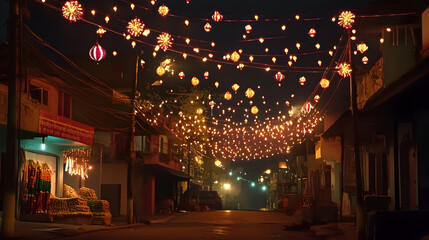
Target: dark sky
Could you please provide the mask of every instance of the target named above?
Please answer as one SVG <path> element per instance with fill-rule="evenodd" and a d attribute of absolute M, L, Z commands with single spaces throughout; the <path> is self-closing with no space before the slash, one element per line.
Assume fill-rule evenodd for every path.
<path fill-rule="evenodd" d="M 337 24 L 330 21 L 331 17 L 343 10 L 355 10 L 365 6 L 375 0 L 296 0 L 290 1 L 250 0 L 246 1 L 230 0 L 191 0 L 189 5 L 185 0 L 158 0 L 154 8 L 148 0 L 134 2 L 152 10 L 148 11 L 136 7 L 133 13 L 123 1 L 104 0 L 92 1 L 81 1 L 85 11 L 85 18 L 105 26 L 104 15 L 97 13 L 94 18 L 89 12 L 92 8 L 110 15 L 112 20 L 106 26 L 120 32 L 125 31 L 126 22 L 138 15 L 148 28 L 168 32 L 172 34 L 216 43 L 214 58 L 222 58 L 222 53 L 228 53 L 240 49 L 249 54 L 284 54 L 283 50 L 286 46 L 293 53 L 308 52 L 315 51 L 314 44 L 321 43 L 321 50 L 327 50 L 337 43 L 343 31 Z M 249 104 L 237 107 L 238 100 L 246 100 L 243 93 L 249 86 L 257 92 L 253 100 L 260 109 L 260 117 L 277 116 L 278 111 L 287 111 L 284 102 L 287 100 L 296 105 L 303 104 L 321 78 L 321 73 L 295 72 L 282 72 L 287 77 L 279 88 L 273 77 L 276 72 L 247 68 L 242 71 L 238 70 L 235 65 L 222 64 L 222 71 L 217 70 L 217 63 L 203 63 L 199 60 L 191 59 L 184 61 L 181 54 L 160 51 L 155 59 L 152 55 L 153 47 L 138 43 L 134 50 L 123 37 L 107 32 L 100 40 L 95 33 L 96 27 L 80 21 L 72 24 L 62 17 L 61 13 L 35 2 L 30 1 L 31 18 L 26 21 L 33 31 L 67 56 L 73 59 L 80 59 L 78 63 L 98 76 L 105 76 L 113 87 L 127 88 L 130 81 L 118 79 L 119 73 L 130 71 L 134 68 L 133 60 L 136 53 L 143 51 L 142 57 L 146 62 L 140 81 L 150 83 L 160 79 L 154 72 L 159 63 L 167 57 L 175 60 L 175 72 L 185 71 L 186 77 L 182 81 L 176 76 L 163 78 L 164 84 L 160 87 L 161 91 L 175 90 L 179 85 L 189 88 L 191 76 L 197 76 L 201 82 L 201 87 L 209 88 L 218 95 L 217 102 L 221 102 L 223 94 L 227 90 L 232 92 L 231 85 L 238 82 L 240 89 L 231 102 L 224 104 L 237 109 L 236 118 L 242 121 L 242 108 L 248 108 Z M 284 36 L 284 38 L 267 40 L 262 45 L 258 42 L 241 42 L 246 22 L 225 22 L 215 23 L 211 21 L 213 28 L 210 33 L 203 32 L 203 27 L 206 22 L 197 18 L 210 18 L 215 9 L 224 15 L 224 20 L 237 19 L 253 19 L 253 14 L 258 14 L 262 21 L 250 23 L 253 29 L 247 38 L 272 37 Z M 108 52 L 107 58 L 98 64 L 89 59 L 88 52 L 97 40 Z M 307 66 L 316 67 L 318 58 L 322 60 L 325 68 L 330 59 L 326 53 L 322 55 L 300 56 L 296 66 Z M 0 11 L 1 33 L 1 41 L 5 40 L 5 25 L 7 9 L 5 1 L 1 1 Z M 157 7 L 163 3 L 170 8 L 170 13 L 182 17 L 160 17 L 157 12 Z M 177 44 L 185 44 L 184 40 L 176 37 L 172 48 L 190 53 L 189 48 L 181 47 Z M 324 18 L 318 21 L 293 21 L 295 14 L 300 14 L 301 18 Z M 115 60 L 111 54 L 113 50 L 118 51 L 121 57 L 127 56 L 127 60 L 117 64 L 119 57 Z M 154 45 L 157 33 L 153 31 L 148 38 L 141 39 Z M 212 49 L 208 44 L 191 41 L 191 45 L 202 48 Z M 276 64 L 286 66 L 288 61 L 287 56 L 279 57 Z M 255 58 L 261 63 L 272 64 L 271 57 Z M 310 38 L 307 33 L 312 26 L 317 31 L 316 38 Z M 300 86 L 298 80 L 300 76 L 305 76 L 307 80 L 306 86 Z M 61 6 L 65 1 L 46 0 L 52 5 Z M 203 75 L 206 70 L 210 72 L 209 80 L 205 80 Z M 296 42 L 302 43 L 302 49 L 298 50 L 294 47 Z M 188 17 L 191 25 L 187 28 L 183 22 Z M 214 81 L 220 82 L 220 89 L 214 89 Z M 119 12 L 113 13 L 112 8 L 116 3 Z M 266 22 L 262 20 L 274 18 L 282 20 Z M 273 108 L 273 112 L 266 114 L 262 111 Z M 253 165 L 258 169 L 266 168 L 258 164 Z M 286 31 L 280 31 L 283 24 L 287 27 Z M 200 56 L 207 56 L 207 52 L 201 51 Z M 265 53 L 264 48 L 270 48 L 269 53 Z M 296 94 L 295 98 L 291 99 L 291 94 Z M 267 105 L 261 104 L 265 100 Z M 216 118 L 219 111 L 215 111 Z M 275 105 L 278 100 L 279 106 Z M 247 61 L 247 57 L 242 57 Z"/>

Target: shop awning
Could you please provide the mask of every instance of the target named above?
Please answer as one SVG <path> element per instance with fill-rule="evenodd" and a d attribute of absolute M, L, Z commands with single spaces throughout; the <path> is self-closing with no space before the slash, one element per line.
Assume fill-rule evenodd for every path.
<path fill-rule="evenodd" d="M 141 165 L 141 172 L 144 174 L 154 175 L 154 176 L 176 181 L 186 181 L 192 178 L 188 175 L 184 173 L 164 166 L 157 164 L 143 164 L 145 165 Z"/>

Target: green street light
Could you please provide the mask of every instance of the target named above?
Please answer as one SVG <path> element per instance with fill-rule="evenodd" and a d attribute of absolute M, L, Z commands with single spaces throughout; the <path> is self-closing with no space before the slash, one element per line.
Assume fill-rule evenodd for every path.
<path fill-rule="evenodd" d="M 255 182 L 251 182 L 251 187 L 255 187 Z"/>
<path fill-rule="evenodd" d="M 232 176 L 233 174 L 233 172 L 231 170 L 229 173 L 229 176 Z"/>
<path fill-rule="evenodd" d="M 266 186 L 264 186 L 266 185 L 262 186 L 262 191 L 266 191 Z"/>
<path fill-rule="evenodd" d="M 241 177 L 238 176 L 236 179 L 237 179 L 237 181 L 241 180 Z"/>

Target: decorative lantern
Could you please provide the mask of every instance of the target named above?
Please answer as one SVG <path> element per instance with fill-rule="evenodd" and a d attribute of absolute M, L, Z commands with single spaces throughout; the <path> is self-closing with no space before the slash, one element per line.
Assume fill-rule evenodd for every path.
<path fill-rule="evenodd" d="M 288 50 L 289 52 L 288 48 L 285 48 L 284 50 L 285 54 L 288 54 Z"/>
<path fill-rule="evenodd" d="M 259 111 L 259 109 L 255 106 L 254 105 L 251 109 L 251 113 L 256 115 Z"/>
<path fill-rule="evenodd" d="M 242 70 L 244 67 L 244 63 L 241 62 L 237 67 L 238 69 Z"/>
<path fill-rule="evenodd" d="M 361 53 L 363 53 L 367 51 L 368 50 L 368 46 L 364 43 L 363 42 L 357 45 L 357 50 Z"/>
<path fill-rule="evenodd" d="M 215 87 L 218 88 L 219 84 L 220 83 L 216 81 L 215 83 Z"/>
<path fill-rule="evenodd" d="M 209 73 L 207 70 L 204 74 L 204 78 L 207 79 L 208 79 L 209 75 Z"/>
<path fill-rule="evenodd" d="M 316 30 L 313 28 L 311 28 L 308 33 L 310 37 L 313 37 L 311 38 L 315 37 L 316 33 Z"/>
<path fill-rule="evenodd" d="M 322 65 L 322 61 L 320 60 L 317 61 L 317 62 L 320 67 Z"/>
<path fill-rule="evenodd" d="M 161 66 L 159 66 L 156 70 L 157 75 L 161 76 L 165 74 L 165 68 Z"/>
<path fill-rule="evenodd" d="M 249 57 L 249 61 L 252 62 L 253 62 L 254 58 L 252 55 L 250 56 Z"/>
<path fill-rule="evenodd" d="M 178 75 L 180 79 L 183 79 L 185 76 L 184 72 L 182 70 Z"/>
<path fill-rule="evenodd" d="M 289 106 L 291 104 L 289 103 L 291 102 L 287 101 L 285 102 L 286 106 Z"/>
<path fill-rule="evenodd" d="M 316 103 L 319 102 L 320 98 L 319 94 L 318 96 L 317 94 L 314 98 L 314 100 Z"/>
<path fill-rule="evenodd" d="M 203 109 L 202 108 L 198 108 L 196 111 L 197 114 L 199 115 L 203 114 Z"/>
<path fill-rule="evenodd" d="M 329 87 L 330 81 L 328 79 L 322 78 L 322 80 L 320 82 L 320 86 L 325 89 Z"/>
<path fill-rule="evenodd" d="M 296 48 L 299 50 L 301 46 L 299 42 L 297 43 L 296 44 Z"/>
<path fill-rule="evenodd" d="M 209 104 L 209 106 L 213 109 L 216 103 L 214 101 L 210 101 Z"/>
<path fill-rule="evenodd" d="M 222 15 L 217 11 L 216 10 L 212 16 L 212 19 L 216 22 L 218 22 L 222 20 L 223 19 L 223 15 Z"/>
<path fill-rule="evenodd" d="M 338 18 L 338 24 L 344 28 L 347 29 L 351 28 L 355 20 L 354 21 L 355 15 L 350 11 L 343 11 Z"/>
<path fill-rule="evenodd" d="M 275 80 L 279 82 L 282 82 L 280 81 L 284 80 L 285 76 L 280 72 L 278 72 L 278 73 L 274 75 Z"/>
<path fill-rule="evenodd" d="M 299 81 L 300 85 L 304 85 L 306 81 L 306 79 L 303 75 L 302 77 L 300 77 Z"/>
<path fill-rule="evenodd" d="M 210 32 L 212 27 L 208 22 L 207 22 L 204 27 L 204 29 L 206 32 Z"/>
<path fill-rule="evenodd" d="M 127 30 L 129 34 L 135 37 L 137 37 L 141 35 L 143 33 L 145 25 L 140 19 L 136 17 L 129 22 L 128 23 Z"/>
<path fill-rule="evenodd" d="M 272 62 L 275 63 L 276 62 L 276 58 L 274 57 L 272 57 Z"/>
<path fill-rule="evenodd" d="M 160 15 L 164 17 L 168 14 L 169 10 L 169 8 L 163 4 L 163 5 L 159 7 L 158 11 Z"/>
<path fill-rule="evenodd" d="M 81 4 L 77 1 L 66 1 L 62 8 L 63 16 L 65 18 L 71 22 L 75 22 L 80 19 L 81 19 L 83 14 L 83 10 Z"/>
<path fill-rule="evenodd" d="M 164 51 L 165 51 L 172 46 L 173 42 L 172 44 L 173 39 L 170 34 L 166 33 L 161 33 L 157 38 L 159 47 Z"/>
<path fill-rule="evenodd" d="M 346 62 L 342 62 L 344 63 L 340 63 L 337 67 L 338 71 L 338 73 L 341 77 L 345 78 L 349 76 L 350 76 L 350 75 L 352 71 L 352 69 L 349 63 Z"/>
<path fill-rule="evenodd" d="M 89 53 L 89 57 L 90 56 L 92 60 L 99 62 L 100 61 L 106 57 L 106 51 L 97 43 L 90 49 Z"/>
<path fill-rule="evenodd" d="M 140 64 L 143 69 L 144 68 L 145 62 L 142 58 L 140 61 Z"/>
<path fill-rule="evenodd" d="M 245 96 L 250 99 L 255 95 L 254 89 L 253 91 L 251 88 L 248 88 L 245 93 Z"/>
<path fill-rule="evenodd" d="M 230 56 L 232 61 L 235 62 L 237 62 L 240 58 L 239 52 L 238 54 L 235 50 L 231 55 L 232 56 Z"/>
<path fill-rule="evenodd" d="M 195 77 L 194 76 L 191 80 L 191 82 L 193 86 L 197 86 L 199 83 L 199 79 Z"/>
<path fill-rule="evenodd" d="M 362 59 L 363 64 L 367 64 L 369 60 L 365 55 Z"/>
<path fill-rule="evenodd" d="M 316 49 L 320 49 L 320 44 L 318 43 L 315 44 Z"/>
<path fill-rule="evenodd" d="M 221 69 L 222 65 L 220 64 L 217 65 L 217 66 L 219 70 Z"/>
<path fill-rule="evenodd" d="M 232 96 L 230 92 L 228 91 L 224 94 L 224 98 L 227 100 L 231 100 Z"/>
<path fill-rule="evenodd" d="M 99 28 L 96 32 L 101 38 L 106 32 L 106 30 L 101 27 L 99 27 Z"/>
<path fill-rule="evenodd" d="M 311 111 L 313 107 L 310 102 L 307 102 L 304 107 L 304 109 L 306 112 L 310 112 Z"/>
<path fill-rule="evenodd" d="M 237 91 L 238 90 L 240 86 L 236 83 L 232 85 L 232 88 L 236 93 Z"/>
<path fill-rule="evenodd" d="M 251 25 L 246 25 L 245 28 L 246 33 L 250 33 L 252 30 L 252 29 Z"/>

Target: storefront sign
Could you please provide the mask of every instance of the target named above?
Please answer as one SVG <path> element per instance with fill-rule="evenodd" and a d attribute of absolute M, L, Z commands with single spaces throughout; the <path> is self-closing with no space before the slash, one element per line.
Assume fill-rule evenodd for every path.
<path fill-rule="evenodd" d="M 39 132 L 45 134 L 52 136 L 58 137 L 75 141 L 89 145 L 93 145 L 94 128 L 78 122 L 41 110 L 40 109 L 39 118 Z"/>

